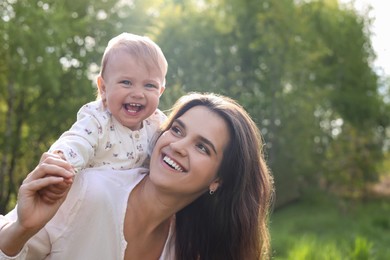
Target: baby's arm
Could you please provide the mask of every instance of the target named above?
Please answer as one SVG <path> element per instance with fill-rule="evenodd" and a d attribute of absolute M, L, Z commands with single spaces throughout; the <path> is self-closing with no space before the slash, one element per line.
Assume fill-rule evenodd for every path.
<path fill-rule="evenodd" d="M 88 163 L 94 154 L 94 149 L 98 144 L 98 136 L 102 130 L 101 123 L 99 120 L 99 115 L 96 116 L 97 111 L 88 104 L 81 108 L 77 115 L 77 120 L 70 129 L 63 134 L 51 147 L 48 151 L 51 153 L 70 163 L 73 167 L 75 173 L 88 166 Z M 41 190 L 40 194 L 47 203 L 51 203 L 57 200 L 58 194 L 61 194 L 63 190 L 71 181 L 64 178 L 64 182 L 48 186 Z"/>
<path fill-rule="evenodd" d="M 88 166 L 88 163 L 94 155 L 99 142 L 99 136 L 102 132 L 102 111 L 98 111 L 93 105 L 87 104 L 81 108 L 77 115 L 77 120 L 68 131 L 64 132 L 58 140 L 53 144 L 49 150 L 49 152 L 57 154 L 68 162 L 74 167 L 76 172 Z"/>

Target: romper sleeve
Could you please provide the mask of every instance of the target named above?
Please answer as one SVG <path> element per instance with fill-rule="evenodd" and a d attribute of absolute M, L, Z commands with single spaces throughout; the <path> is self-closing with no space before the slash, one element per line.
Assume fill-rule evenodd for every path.
<path fill-rule="evenodd" d="M 161 110 L 157 109 L 156 110 L 154 114 L 157 119 L 159 126 L 166 121 L 167 117 Z"/>
<path fill-rule="evenodd" d="M 102 106 L 99 106 L 99 101 L 94 101 L 83 106 L 79 111 L 77 115 L 77 120 L 68 131 L 64 132 L 56 142 L 50 147 L 49 152 L 54 152 L 61 151 L 68 162 L 78 171 L 84 168 L 88 167 L 88 163 L 95 154 L 95 149 L 97 148 L 99 141 L 99 135 L 102 135 L 104 121 L 106 117 Z"/>

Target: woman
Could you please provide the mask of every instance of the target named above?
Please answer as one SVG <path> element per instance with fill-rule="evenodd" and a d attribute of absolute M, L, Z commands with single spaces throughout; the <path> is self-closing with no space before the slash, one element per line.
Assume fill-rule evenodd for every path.
<path fill-rule="evenodd" d="M 17 209 L 5 216 L 0 223 L 0 248 L 3 252 L 1 259 L 14 259 L 3 254 L 26 260 L 26 255 L 32 258 L 61 259 L 263 259 L 269 258 L 269 241 L 267 221 L 273 187 L 272 178 L 266 166 L 261 149 L 262 145 L 258 129 L 245 111 L 231 99 L 213 94 L 189 94 L 180 99 L 176 104 L 153 150 L 150 163 L 150 170 L 138 169 L 107 174 L 107 170 L 99 172 L 95 169 L 92 174 L 87 170 L 76 177 L 65 201 L 62 205 L 66 192 L 58 194 L 57 200 L 49 203 L 43 199 L 39 191 L 50 185 L 64 182 L 70 187 L 71 167 L 65 162 L 52 156 L 44 155 L 40 164 L 26 179 L 20 189 Z M 71 190 L 78 190 L 77 195 Z"/>

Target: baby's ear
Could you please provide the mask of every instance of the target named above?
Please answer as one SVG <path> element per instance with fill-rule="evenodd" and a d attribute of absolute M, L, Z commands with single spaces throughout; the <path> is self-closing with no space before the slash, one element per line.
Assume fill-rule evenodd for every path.
<path fill-rule="evenodd" d="M 104 80 L 100 74 L 97 78 L 97 83 L 98 91 L 99 95 L 104 102 L 106 98 L 106 89 Z"/>
<path fill-rule="evenodd" d="M 160 93 L 160 97 L 162 95 L 165 90 L 165 86 L 161 86 Z"/>

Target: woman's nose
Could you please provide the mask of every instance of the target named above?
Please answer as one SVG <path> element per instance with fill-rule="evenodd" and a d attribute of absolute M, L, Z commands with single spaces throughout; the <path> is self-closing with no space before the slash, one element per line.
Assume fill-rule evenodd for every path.
<path fill-rule="evenodd" d="M 181 155 L 181 156 L 185 156 L 187 155 L 187 151 L 186 149 L 188 146 L 184 139 L 181 139 L 170 143 L 170 146 L 173 152 L 174 152 Z"/>

